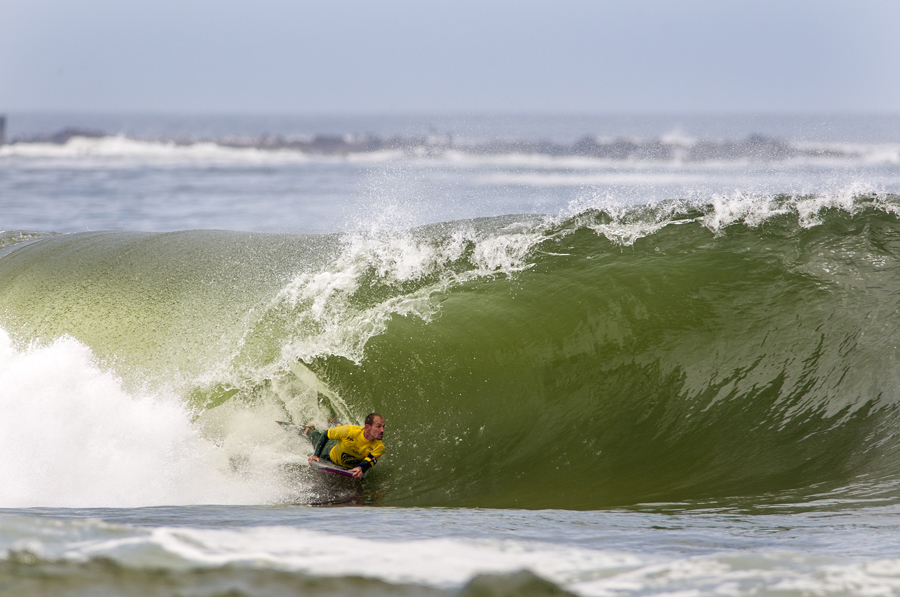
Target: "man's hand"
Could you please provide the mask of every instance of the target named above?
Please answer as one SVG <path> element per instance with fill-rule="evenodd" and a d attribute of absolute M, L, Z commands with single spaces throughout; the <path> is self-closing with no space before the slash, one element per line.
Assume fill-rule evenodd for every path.
<path fill-rule="evenodd" d="M 364 474 L 363 469 L 359 466 L 356 467 L 349 470 L 349 471 L 355 479 L 356 478 L 362 478 Z"/>
<path fill-rule="evenodd" d="M 311 456 L 308 460 L 309 465 L 312 466 L 312 462 L 314 461 L 318 462 L 320 459 L 319 457 L 315 456 Z"/>

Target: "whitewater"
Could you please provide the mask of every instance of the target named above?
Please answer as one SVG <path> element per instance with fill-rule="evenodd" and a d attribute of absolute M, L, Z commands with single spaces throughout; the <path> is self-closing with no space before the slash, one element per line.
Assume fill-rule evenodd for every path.
<path fill-rule="evenodd" d="M 12 595 L 174 594 L 633 595 L 681 594 L 784 595 L 900 594 L 898 309 L 900 305 L 900 120 L 893 118 L 596 117 L 231 119 L 25 116 L 0 148 L 0 540 L 0 592 Z M 305 466 L 309 445 L 274 421 L 325 424 L 333 417 L 358 424 L 372 410 L 385 414 L 387 454 L 363 482 L 327 478 Z M 343 134 L 342 152 L 316 151 L 317 133 Z M 83 127 L 84 134 L 48 135 L 68 125 Z M 766 154 L 740 153 L 760 145 L 777 149 Z M 599 155 L 626 146 L 628 156 Z M 266 142 L 273 130 L 289 141 Z"/>

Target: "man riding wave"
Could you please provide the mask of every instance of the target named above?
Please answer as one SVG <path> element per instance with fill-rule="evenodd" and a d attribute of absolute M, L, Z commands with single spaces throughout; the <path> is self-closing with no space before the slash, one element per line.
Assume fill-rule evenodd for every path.
<path fill-rule="evenodd" d="M 384 452 L 385 448 L 382 442 L 385 424 L 384 418 L 379 413 L 371 413 L 365 418 L 364 426 L 352 425 L 343 425 L 328 429 L 323 433 L 315 429 L 314 425 L 307 425 L 304 433 L 315 447 L 314 455 L 309 458 L 310 465 L 324 459 L 349 469 L 353 477 L 361 478 L 369 468 L 375 465 Z"/>

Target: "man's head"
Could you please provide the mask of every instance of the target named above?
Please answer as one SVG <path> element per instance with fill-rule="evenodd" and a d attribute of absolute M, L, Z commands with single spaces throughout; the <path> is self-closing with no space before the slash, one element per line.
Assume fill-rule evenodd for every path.
<path fill-rule="evenodd" d="M 369 441 L 376 439 L 381 440 L 383 439 L 385 423 L 384 417 L 377 413 L 371 413 L 365 418 L 364 437 Z"/>

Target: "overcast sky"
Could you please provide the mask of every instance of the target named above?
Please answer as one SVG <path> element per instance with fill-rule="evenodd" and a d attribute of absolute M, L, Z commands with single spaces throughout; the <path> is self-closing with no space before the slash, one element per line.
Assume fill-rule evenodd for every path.
<path fill-rule="evenodd" d="M 0 0 L 0 112 L 36 111 L 250 113 L 355 112 L 804 112 L 900 112 L 900 0 L 785 0 L 736 2 L 728 0 L 542 0 L 317 0 Z"/>

